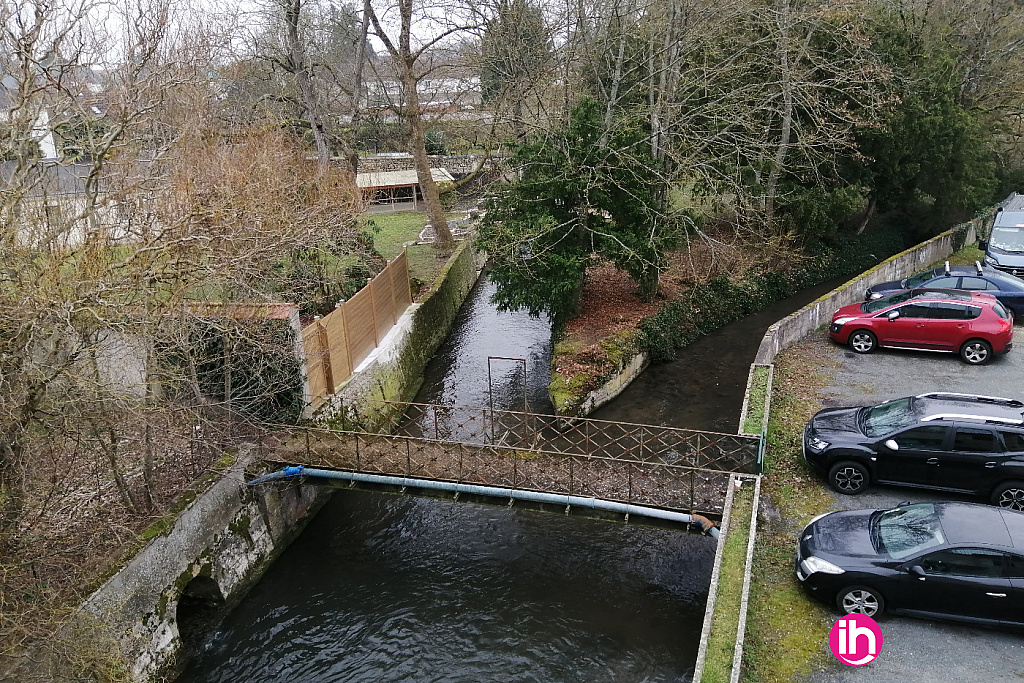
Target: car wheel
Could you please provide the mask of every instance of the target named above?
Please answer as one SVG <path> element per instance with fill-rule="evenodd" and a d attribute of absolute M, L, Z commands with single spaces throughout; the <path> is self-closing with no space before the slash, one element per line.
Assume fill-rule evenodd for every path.
<path fill-rule="evenodd" d="M 848 344 L 853 351 L 863 354 L 871 353 L 877 346 L 877 338 L 873 333 L 867 330 L 855 330 L 850 336 L 848 340 Z"/>
<path fill-rule="evenodd" d="M 961 358 L 967 363 L 973 365 L 980 365 L 989 361 L 992 356 L 992 346 L 987 342 L 980 339 L 973 339 L 964 343 L 960 351 Z"/>
<path fill-rule="evenodd" d="M 865 466 L 859 463 L 851 461 L 845 461 L 836 464 L 830 469 L 828 477 L 830 486 L 838 493 L 849 495 L 857 495 L 866 489 L 870 481 L 870 474 Z"/>
<path fill-rule="evenodd" d="M 840 591 L 836 599 L 837 606 L 844 614 L 859 613 L 872 617 L 879 615 L 884 611 L 885 603 L 883 597 L 874 589 L 863 586 L 851 586 Z"/>
<path fill-rule="evenodd" d="M 1024 511 L 1024 482 L 1014 481 L 1004 483 L 995 488 L 992 494 L 991 501 L 993 505 L 1014 510 Z"/>

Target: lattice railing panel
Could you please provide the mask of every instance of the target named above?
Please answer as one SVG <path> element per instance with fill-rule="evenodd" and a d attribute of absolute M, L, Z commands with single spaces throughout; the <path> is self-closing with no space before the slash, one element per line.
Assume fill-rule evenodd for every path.
<path fill-rule="evenodd" d="M 626 460 L 749 473 L 757 472 L 758 437 L 746 436 L 597 420 L 463 407 L 394 403 L 396 413 L 404 413 L 399 423 L 388 428 L 398 435 L 477 445 L 504 447 Z"/>

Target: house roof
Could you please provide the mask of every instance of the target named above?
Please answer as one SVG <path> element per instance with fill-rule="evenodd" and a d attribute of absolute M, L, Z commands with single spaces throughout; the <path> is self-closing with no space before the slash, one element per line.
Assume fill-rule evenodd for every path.
<path fill-rule="evenodd" d="M 379 188 L 413 186 L 419 184 L 416 170 L 404 170 L 396 171 L 361 173 L 357 174 L 357 187 L 362 188 Z M 432 179 L 436 182 L 450 182 L 455 181 L 453 177 L 445 168 L 431 168 Z"/>

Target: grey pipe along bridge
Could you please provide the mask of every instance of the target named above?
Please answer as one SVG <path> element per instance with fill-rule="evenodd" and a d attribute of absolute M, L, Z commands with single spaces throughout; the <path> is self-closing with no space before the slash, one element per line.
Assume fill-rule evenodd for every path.
<path fill-rule="evenodd" d="M 660 526 L 696 528 L 717 537 L 712 520 L 720 519 L 731 474 L 759 474 L 764 443 L 760 437 L 493 409 L 392 402 L 380 404 L 392 419 L 374 431 L 363 428 L 355 415 L 344 418 L 345 430 L 275 425 L 260 434 L 258 443 L 263 461 L 282 469 L 250 481 L 250 487 L 276 481 L 296 481 L 510 506 Z"/>

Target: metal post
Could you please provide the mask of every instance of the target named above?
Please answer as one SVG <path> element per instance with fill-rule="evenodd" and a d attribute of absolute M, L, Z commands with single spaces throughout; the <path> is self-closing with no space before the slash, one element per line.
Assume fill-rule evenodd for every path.
<path fill-rule="evenodd" d="M 695 483 L 694 479 L 696 470 L 692 469 L 690 471 L 690 506 L 691 510 L 695 509 Z"/>
<path fill-rule="evenodd" d="M 627 499 L 631 504 L 633 500 L 632 491 L 632 477 L 633 463 L 627 463 L 628 485 L 628 495 Z"/>
<path fill-rule="evenodd" d="M 360 453 L 359 444 L 360 442 L 358 433 L 354 434 L 355 441 L 356 463 L 356 469 L 361 471 Z"/>
<path fill-rule="evenodd" d="M 309 463 L 311 462 L 310 446 L 309 432 L 308 428 L 304 428 L 305 443 L 306 453 L 306 462 Z"/>
<path fill-rule="evenodd" d="M 408 439 L 405 439 L 406 449 L 406 476 L 412 476 L 411 465 L 410 447 L 410 443 Z"/>

